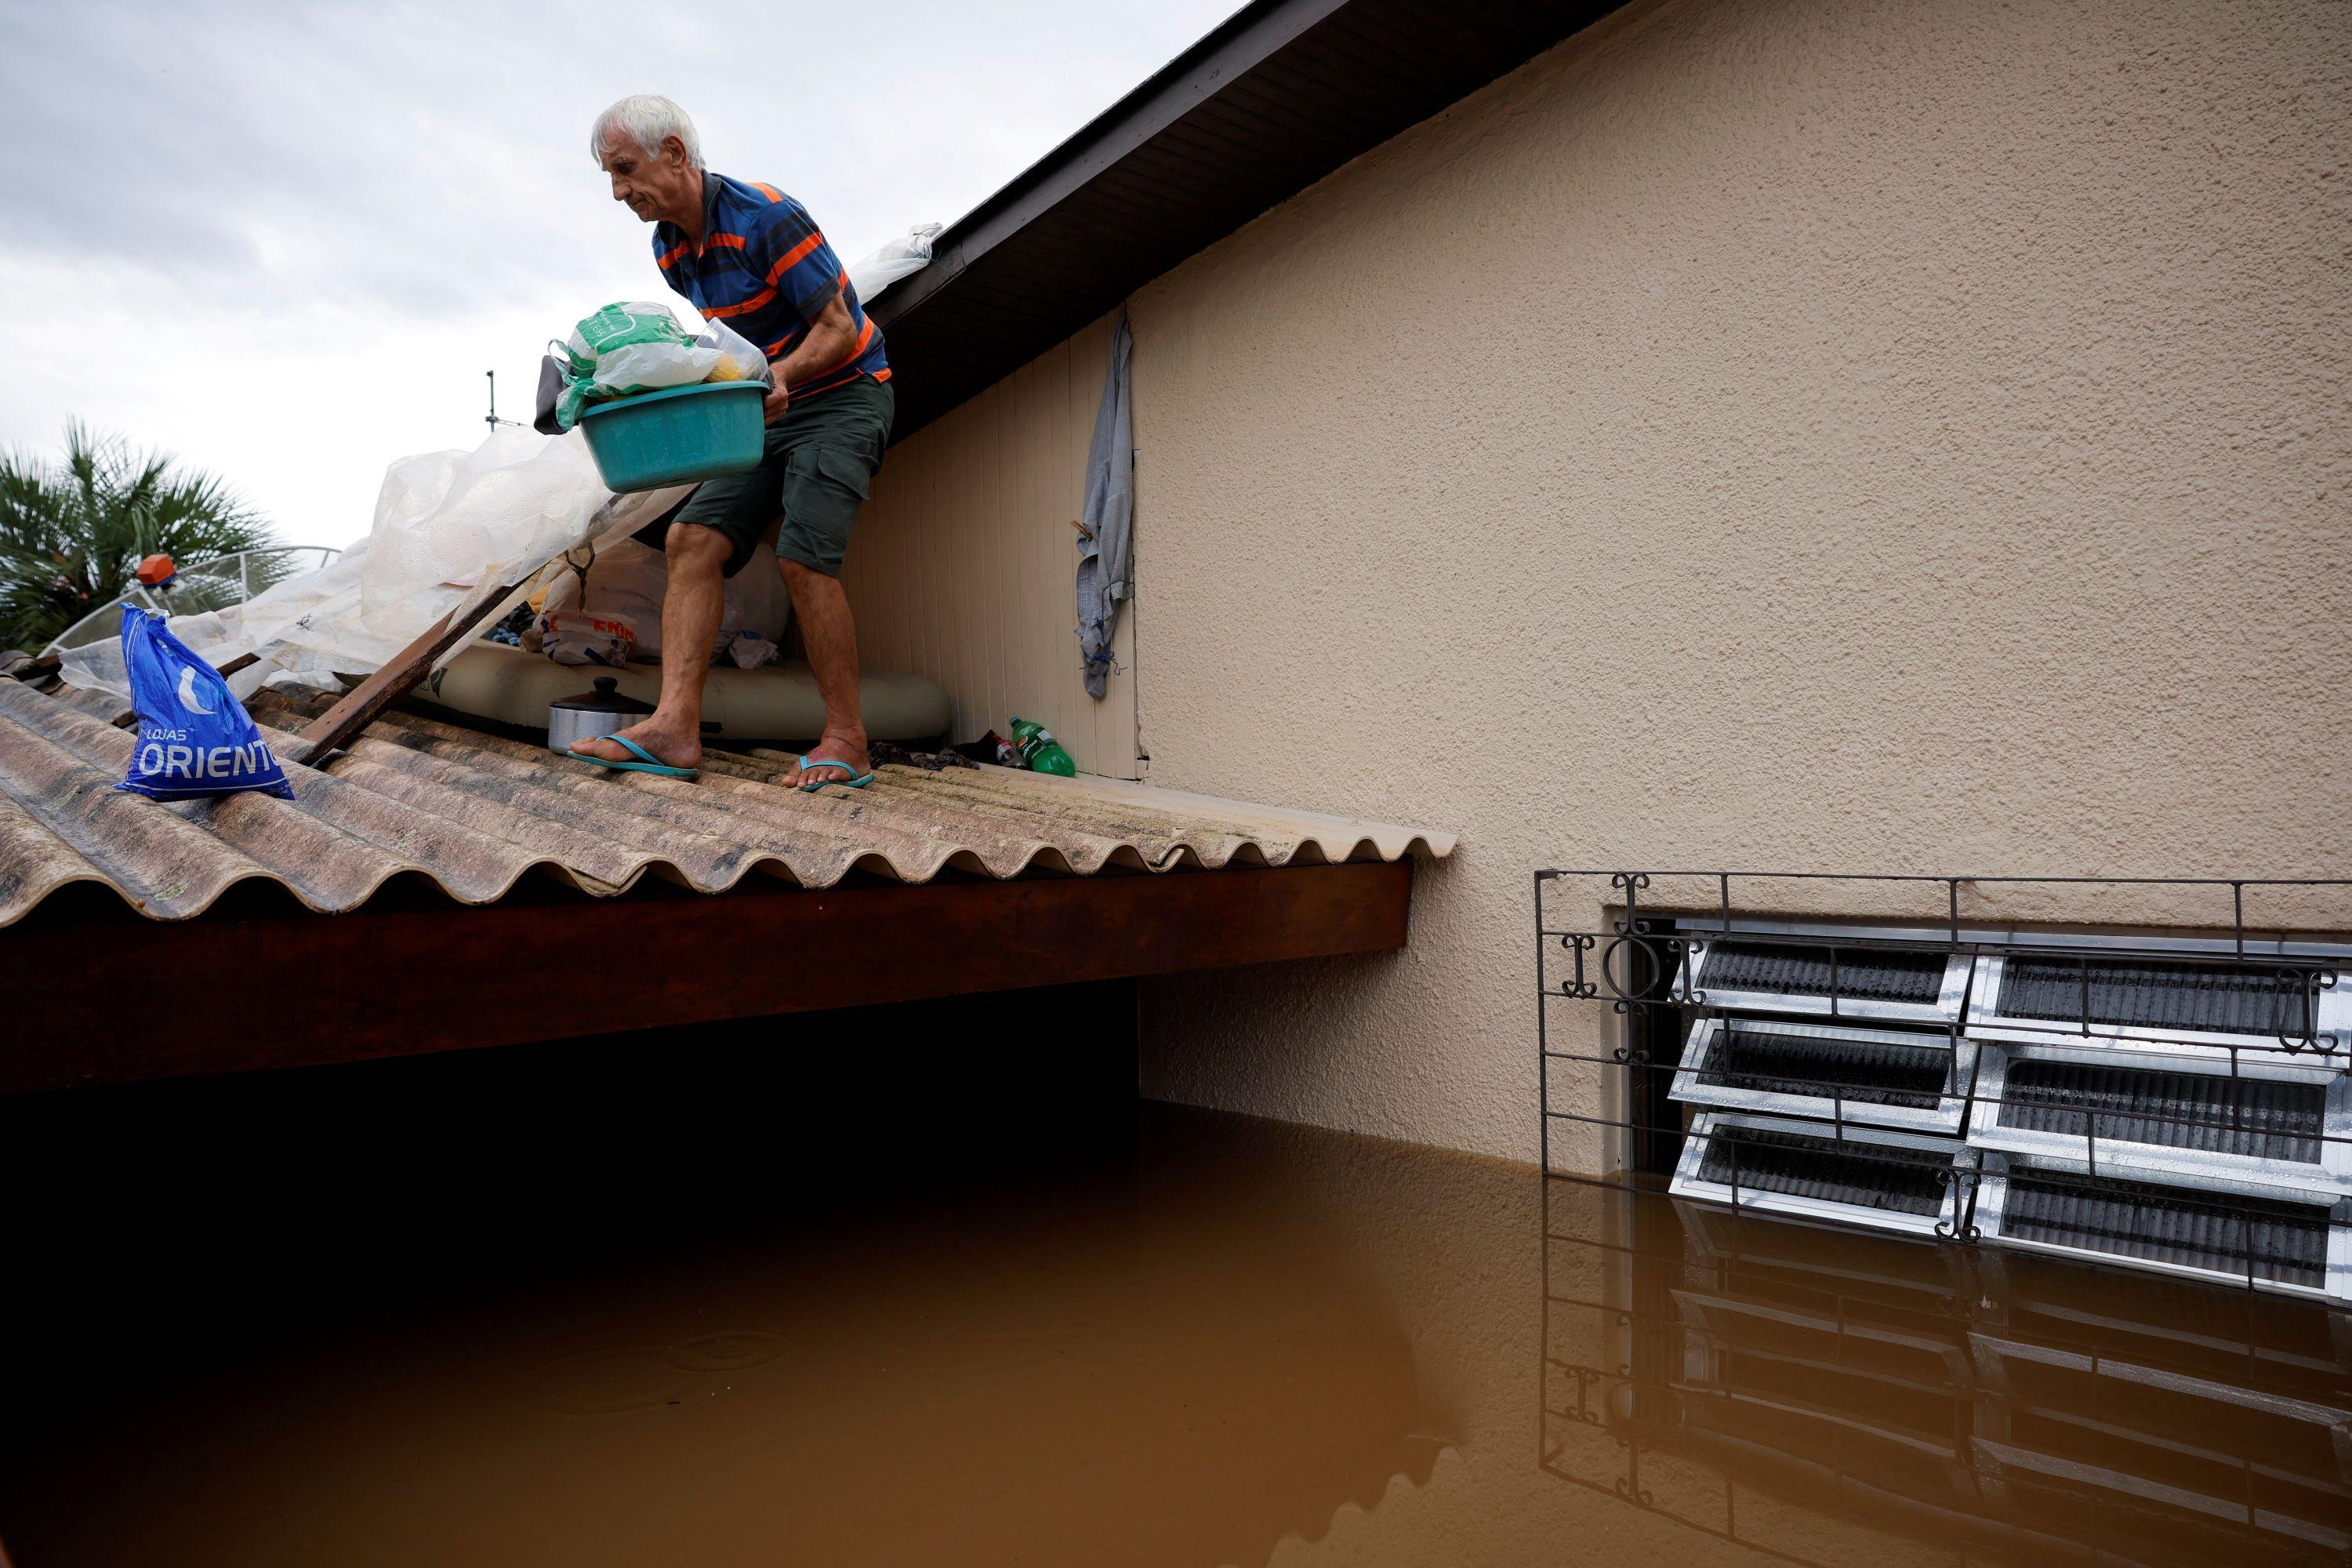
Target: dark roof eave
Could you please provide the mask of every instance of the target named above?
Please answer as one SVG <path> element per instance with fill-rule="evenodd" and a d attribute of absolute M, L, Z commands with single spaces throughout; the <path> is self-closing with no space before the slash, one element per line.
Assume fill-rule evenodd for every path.
<path fill-rule="evenodd" d="M 872 311 L 887 331 L 955 280 L 976 259 L 1055 206 L 1222 87 L 1349 0 L 1254 0 L 940 233 L 935 239 L 932 260 L 926 268 L 897 282 L 872 302 Z"/>
<path fill-rule="evenodd" d="M 1255 0 L 941 233 L 929 265 L 877 295 L 868 305 L 887 335 L 898 398 L 898 437 L 908 436 L 1114 308 L 1128 294 L 1359 155 L 1444 109 L 1615 8 L 1622 0 L 1461 0 L 1440 10 L 1424 0 Z M 1400 74 L 1334 68 L 1383 58 L 1410 63 Z M 1030 307 L 1011 315 L 988 300 L 1018 294 Z M 1198 179 L 1168 181 L 1171 158 L 1200 172 Z M 1329 135 L 1297 135 L 1302 117 L 1328 128 Z"/>

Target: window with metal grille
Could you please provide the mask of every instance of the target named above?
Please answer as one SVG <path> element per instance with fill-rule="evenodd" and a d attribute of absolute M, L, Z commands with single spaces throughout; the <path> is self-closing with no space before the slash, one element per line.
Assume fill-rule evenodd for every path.
<path fill-rule="evenodd" d="M 2307 1036 L 2316 1028 L 2318 984 L 2310 973 L 2275 973 L 2210 963 L 2173 963 L 2119 959 L 2076 959 L 2011 956 L 2007 960 L 1999 998 L 1999 1013 L 2005 1017 L 2070 1021 L 2086 1018 L 2095 1026 L 2287 1037 Z"/>
<path fill-rule="evenodd" d="M 1849 949 L 1834 954 L 1827 946 L 1769 946 L 1723 942 L 1709 947 L 1699 978 L 1701 987 L 1779 995 L 1841 995 L 1862 999 L 1934 1005 L 1941 991 L 1948 961 L 1939 953 L 1890 952 Z"/>
<path fill-rule="evenodd" d="M 1643 1175 L 1671 1170 L 1670 1191 L 1710 1204 L 1969 1239 L 2352 1300 L 2352 946 L 2256 926 L 2251 910 L 2273 896 L 2307 914 L 2319 896 L 2352 900 L 2352 881 L 2161 881 L 2168 900 L 2206 897 L 2219 918 L 2204 935 L 2068 925 L 2052 912 L 2101 901 L 2098 879 L 1990 879 L 1781 873 L 1538 872 L 1539 1068 L 1547 1143 L 1555 1124 L 1596 1124 L 1631 1133 L 1609 1156 Z M 1796 920 L 1741 896 L 1768 886 L 1791 908 L 1820 910 L 1841 880 L 1869 889 L 1854 908 L 1889 909 L 1932 889 L 1937 912 L 1924 923 L 1865 924 L 1817 914 Z M 1553 1004 L 1607 1003 L 1628 1022 L 1597 1054 L 1549 1043 Z M 2030 884 L 2040 926 L 1970 922 L 1967 900 Z M 1601 1105 L 1557 1104 L 1547 1075 L 1553 1060 L 1601 1065 Z M 1604 918 L 1589 929 L 1545 920 L 1546 889 L 1580 878 Z"/>
<path fill-rule="evenodd" d="M 2176 1187 L 2018 1165 L 1999 1167 L 1978 1213 L 1989 1238 L 2013 1245 L 2030 1245 L 2131 1260 L 2141 1265 L 2291 1287 L 2316 1293 L 2341 1293 L 2340 1266 L 2331 1269 L 2332 1215 L 2326 1205 L 2242 1197 L 2223 1205 Z"/>

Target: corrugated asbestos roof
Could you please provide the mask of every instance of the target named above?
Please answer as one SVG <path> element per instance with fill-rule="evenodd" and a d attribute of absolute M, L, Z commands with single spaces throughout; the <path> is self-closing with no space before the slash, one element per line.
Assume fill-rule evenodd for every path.
<path fill-rule="evenodd" d="M 395 712 L 320 770 L 287 763 L 293 801 L 252 795 L 165 805 L 118 791 L 134 742 L 110 721 L 121 703 L 66 688 L 55 698 L 0 679 L 0 927 L 17 921 L 61 887 L 99 882 L 152 919 L 188 919 L 246 880 L 275 882 L 316 911 L 349 911 L 401 873 L 420 873 L 464 903 L 489 903 L 537 869 L 599 896 L 620 894 L 649 871 L 702 892 L 719 892 L 757 872 L 822 889 L 860 871 L 920 883 L 950 868 L 1005 879 L 1034 868 L 1086 875 L 1111 867 L 1156 871 L 1181 866 L 1275 865 L 1451 853 L 1452 837 L 1103 780 L 1052 780 L 1011 770 L 884 767 L 865 791 L 791 792 L 772 783 L 791 763 L 771 753 L 710 753 L 699 783 L 597 772 L 532 745 Z M 272 728 L 266 700 L 255 714 L 280 756 L 299 751 L 291 733 Z"/>

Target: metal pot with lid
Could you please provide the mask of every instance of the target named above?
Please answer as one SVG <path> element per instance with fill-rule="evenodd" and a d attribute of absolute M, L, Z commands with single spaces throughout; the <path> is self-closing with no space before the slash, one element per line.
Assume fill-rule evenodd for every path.
<path fill-rule="evenodd" d="M 575 742 L 608 735 L 636 722 L 654 712 L 653 705 L 618 692 L 616 677 L 604 676 L 594 679 L 592 690 L 552 701 L 548 708 L 548 749 L 560 753 L 567 752 Z"/>

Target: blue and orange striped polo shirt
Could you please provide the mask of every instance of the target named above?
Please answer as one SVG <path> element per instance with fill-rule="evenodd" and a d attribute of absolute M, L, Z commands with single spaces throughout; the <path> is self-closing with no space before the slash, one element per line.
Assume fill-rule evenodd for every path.
<path fill-rule="evenodd" d="M 857 337 L 846 357 L 786 389 L 797 400 L 869 375 L 887 381 L 890 374 L 880 330 L 866 315 L 839 259 L 803 205 L 771 185 L 740 181 L 705 170 L 705 232 L 699 244 L 688 240 L 680 227 L 667 221 L 656 225 L 652 246 L 665 281 L 710 320 L 720 321 L 756 345 L 772 362 L 795 351 L 837 286 Z"/>

